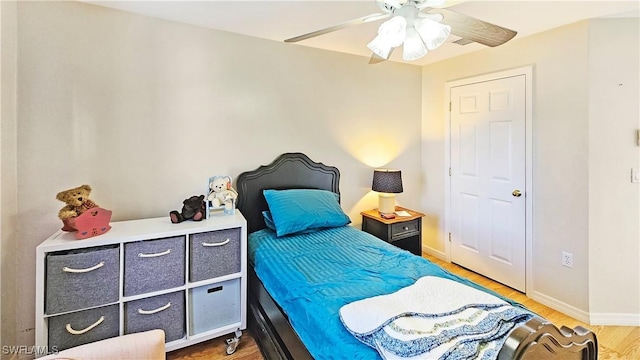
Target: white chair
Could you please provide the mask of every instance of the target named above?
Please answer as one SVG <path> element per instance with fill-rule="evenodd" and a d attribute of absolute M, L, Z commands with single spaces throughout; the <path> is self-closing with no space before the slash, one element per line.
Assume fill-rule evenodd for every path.
<path fill-rule="evenodd" d="M 165 334 L 163 330 L 156 329 L 144 332 L 129 334 L 99 341 L 67 349 L 56 354 L 52 354 L 38 359 L 39 360 L 60 360 L 64 359 L 83 360 L 113 360 L 117 359 L 132 360 L 165 360 Z"/>

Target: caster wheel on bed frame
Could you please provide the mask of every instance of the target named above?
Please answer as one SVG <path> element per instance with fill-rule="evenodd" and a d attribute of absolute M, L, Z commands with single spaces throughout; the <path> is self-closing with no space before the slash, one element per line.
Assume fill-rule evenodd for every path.
<path fill-rule="evenodd" d="M 240 330 L 236 330 L 235 335 L 234 337 L 226 340 L 227 345 L 226 349 L 226 353 L 229 355 L 233 354 L 235 352 L 238 345 L 240 341 L 240 337 L 242 336 L 242 332 Z"/>

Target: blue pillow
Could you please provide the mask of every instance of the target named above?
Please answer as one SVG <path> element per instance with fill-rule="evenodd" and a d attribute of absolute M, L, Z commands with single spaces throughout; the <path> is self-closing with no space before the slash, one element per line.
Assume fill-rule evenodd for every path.
<path fill-rule="evenodd" d="M 270 211 L 263 211 L 262 213 L 266 227 L 271 230 L 275 232 L 276 228 L 271 214 Z M 319 230 L 321 229 L 306 229 L 308 230 L 301 231 L 296 234 L 304 234 L 314 232 Z"/>
<path fill-rule="evenodd" d="M 272 218 L 270 211 L 262 211 L 262 213 L 264 220 L 265 224 L 268 229 L 275 230 L 275 225 Z"/>
<path fill-rule="evenodd" d="M 264 190 L 263 192 L 269 208 L 277 236 L 283 236 L 304 231 L 343 226 L 351 222 L 348 216 L 343 212 L 338 201 L 338 195 L 330 191 L 323 190 L 303 189 L 294 189 L 290 190 Z"/>

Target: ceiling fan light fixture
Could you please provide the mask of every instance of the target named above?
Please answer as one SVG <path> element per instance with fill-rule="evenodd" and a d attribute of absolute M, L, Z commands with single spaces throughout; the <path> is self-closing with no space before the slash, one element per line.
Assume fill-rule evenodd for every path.
<path fill-rule="evenodd" d="M 428 50 L 433 50 L 437 48 L 443 44 L 451 33 L 451 26 L 442 24 L 438 22 L 432 20 L 428 18 L 420 18 L 415 21 L 414 25 L 417 31 L 424 42 Z"/>
<path fill-rule="evenodd" d="M 371 51 L 380 57 L 384 59 L 388 59 L 392 48 L 384 39 L 379 36 L 375 37 L 372 41 L 366 45 Z"/>
<path fill-rule="evenodd" d="M 403 59 L 406 61 L 411 61 L 416 60 L 426 55 L 428 50 L 415 28 L 411 27 L 407 29 L 407 35 L 403 45 Z"/>
<path fill-rule="evenodd" d="M 403 42 L 406 36 L 407 21 L 404 17 L 400 16 L 395 16 L 381 24 L 378 30 L 378 37 L 382 37 L 391 47 L 395 47 L 400 46 Z"/>
<path fill-rule="evenodd" d="M 427 0 L 423 2 L 418 4 L 421 8 L 428 7 L 436 7 L 441 6 L 445 4 L 446 0 Z"/>
<path fill-rule="evenodd" d="M 393 18 L 381 24 L 378 30 L 378 35 L 366 46 L 377 55 L 385 59 L 388 59 L 392 48 L 399 46 L 402 44 L 406 36 L 407 22 L 405 18 L 400 16 L 394 16 Z"/>

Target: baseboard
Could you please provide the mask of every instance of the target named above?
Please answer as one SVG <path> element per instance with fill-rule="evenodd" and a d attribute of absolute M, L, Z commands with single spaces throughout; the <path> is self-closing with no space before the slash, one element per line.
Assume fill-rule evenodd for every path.
<path fill-rule="evenodd" d="M 432 256 L 444 261 L 448 261 L 446 259 L 446 254 L 443 252 L 427 246 L 423 245 L 422 246 L 422 251 Z"/>
<path fill-rule="evenodd" d="M 632 314 L 610 313 L 598 313 L 596 314 L 590 314 L 590 324 L 593 325 L 620 326 L 640 326 L 640 314 Z"/>
<path fill-rule="evenodd" d="M 586 323 L 590 323 L 590 317 L 588 312 L 582 310 L 568 304 L 546 295 L 535 291 L 526 294 L 527 296 L 536 301 L 544 305 L 548 306 L 552 308 L 576 319 Z"/>
<path fill-rule="evenodd" d="M 528 297 L 542 304 L 552 308 L 576 319 L 591 325 L 620 326 L 640 326 L 640 314 L 603 313 L 593 314 L 582 310 L 539 292 L 534 291 L 526 294 Z M 447 262 L 445 253 L 425 245 L 423 245 L 421 250 L 425 253 Z"/>

